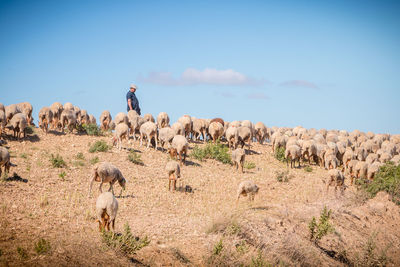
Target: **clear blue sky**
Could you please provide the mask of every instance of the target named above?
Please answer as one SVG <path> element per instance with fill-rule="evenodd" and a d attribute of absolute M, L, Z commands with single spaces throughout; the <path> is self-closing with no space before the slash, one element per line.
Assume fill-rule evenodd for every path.
<path fill-rule="evenodd" d="M 185 113 L 200 118 L 221 117 L 227 121 L 248 119 L 254 122 L 262 121 L 268 126 L 280 126 L 337 129 L 400 133 L 400 1 L 92 1 L 0 1 L 0 102 L 6 105 L 27 100 L 33 104 L 35 118 L 41 107 L 50 105 L 54 102 L 71 102 L 99 118 L 101 111 L 108 109 L 112 115 L 126 110 L 125 96 L 131 83 L 138 84 L 137 94 L 143 113 L 151 113 L 155 116 L 162 111 L 167 112 L 173 122 Z"/>

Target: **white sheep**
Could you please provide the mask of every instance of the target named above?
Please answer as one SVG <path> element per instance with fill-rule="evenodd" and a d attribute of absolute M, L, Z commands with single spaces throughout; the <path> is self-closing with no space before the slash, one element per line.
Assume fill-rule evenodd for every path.
<path fill-rule="evenodd" d="M 177 135 L 185 135 L 185 130 L 183 124 L 179 122 L 174 122 L 176 123 L 172 124 L 171 128 L 174 130 L 176 136 Z"/>
<path fill-rule="evenodd" d="M 204 119 L 192 119 L 192 132 L 194 136 L 195 140 L 199 140 L 201 135 L 204 142 L 206 142 L 207 125 Z"/>
<path fill-rule="evenodd" d="M 223 125 L 219 122 L 211 122 L 209 126 L 208 131 L 213 141 L 213 143 L 216 143 L 217 140 L 220 139 L 224 132 L 224 129 Z"/>
<path fill-rule="evenodd" d="M 172 182 L 174 192 L 176 189 L 176 180 L 180 178 L 180 168 L 179 164 L 175 161 L 168 161 L 165 168 L 168 173 L 169 185 L 169 192 L 171 189 L 171 182 Z"/>
<path fill-rule="evenodd" d="M 13 130 L 13 136 L 17 138 L 19 140 L 21 136 L 22 133 L 24 138 L 25 138 L 26 132 L 27 123 L 26 119 L 26 115 L 22 113 L 16 113 L 11 119 L 9 123 L 6 127 L 9 129 Z"/>
<path fill-rule="evenodd" d="M 48 125 L 52 123 L 53 121 L 53 114 L 50 108 L 48 107 L 43 107 L 39 112 L 39 126 L 47 135 L 48 129 Z"/>
<path fill-rule="evenodd" d="M 168 114 L 165 112 L 160 112 L 157 117 L 157 125 L 159 129 L 166 127 L 170 126 L 169 125 L 169 121 L 170 121 Z"/>
<path fill-rule="evenodd" d="M 299 168 L 300 166 L 300 160 L 302 155 L 300 146 L 296 145 L 292 145 L 288 147 L 287 147 L 285 151 L 285 157 L 287 160 L 287 167 L 290 159 L 290 164 L 291 168 L 295 167 L 295 161 L 297 160 L 299 164 Z"/>
<path fill-rule="evenodd" d="M 168 147 L 170 147 L 173 139 L 175 135 L 175 133 L 173 129 L 169 127 L 164 127 L 159 130 L 158 137 L 159 143 L 160 143 L 162 148 L 164 148 L 164 144 L 167 143 L 168 145 Z"/>
<path fill-rule="evenodd" d="M 89 124 L 97 124 L 96 119 L 92 114 L 89 114 Z"/>
<path fill-rule="evenodd" d="M 262 122 L 257 122 L 254 127 L 255 131 L 255 137 L 260 144 L 262 144 L 265 138 L 269 138 L 267 128 Z"/>
<path fill-rule="evenodd" d="M 52 128 L 55 129 L 58 127 L 58 124 L 61 118 L 61 114 L 63 110 L 63 105 L 59 102 L 54 102 L 50 107 L 50 109 L 53 114 L 53 121 Z"/>
<path fill-rule="evenodd" d="M 326 184 L 327 184 L 326 191 L 328 194 L 329 186 L 335 186 L 335 194 L 336 196 L 337 188 L 338 187 L 340 187 L 341 193 L 342 194 L 343 194 L 345 189 L 346 189 L 344 182 L 345 178 L 343 172 L 337 169 L 332 169 L 328 171 L 328 178 Z"/>
<path fill-rule="evenodd" d="M 373 162 L 373 163 L 368 165 L 367 175 L 367 179 L 372 180 L 373 180 L 376 174 L 379 170 L 382 165 L 383 167 L 383 163 L 376 161 L 377 162 Z"/>
<path fill-rule="evenodd" d="M 62 113 L 60 118 L 62 126 L 62 132 L 64 132 L 64 129 L 66 125 L 70 132 L 72 132 L 76 125 L 76 114 L 74 110 L 72 109 L 64 109 Z"/>
<path fill-rule="evenodd" d="M 246 142 L 248 142 L 247 145 L 248 145 L 248 149 L 250 149 L 250 144 L 252 137 L 252 131 L 249 127 L 245 126 L 242 126 L 238 128 L 238 141 L 242 148 L 243 148 Z"/>
<path fill-rule="evenodd" d="M 239 139 L 238 134 L 238 127 L 233 127 L 231 126 L 226 130 L 225 135 L 228 142 L 228 147 L 231 149 L 236 149 L 238 144 Z"/>
<path fill-rule="evenodd" d="M 179 122 L 183 125 L 185 132 L 183 135 L 187 138 L 189 138 L 190 134 L 192 130 L 192 121 L 190 116 L 188 115 L 184 115 L 178 119 L 178 123 Z"/>
<path fill-rule="evenodd" d="M 143 117 L 148 123 L 149 121 L 154 123 L 155 121 L 154 116 L 153 118 L 152 114 L 148 113 L 146 115 L 145 113 Z"/>
<path fill-rule="evenodd" d="M 237 198 L 236 202 L 237 204 L 241 195 L 245 197 L 249 194 L 249 201 L 254 201 L 254 198 L 257 193 L 258 193 L 259 189 L 259 188 L 253 181 L 248 180 L 241 182 L 238 187 L 237 194 Z"/>
<path fill-rule="evenodd" d="M 124 124 L 129 125 L 129 122 L 127 114 L 123 113 L 124 112 L 120 112 L 115 116 L 114 121 L 115 125 L 118 125 L 120 123 L 126 123 Z"/>
<path fill-rule="evenodd" d="M 181 166 L 182 164 L 182 157 L 183 159 L 183 164 L 185 163 L 186 155 L 187 157 L 188 146 L 188 142 L 184 135 L 175 135 L 172 141 L 172 146 L 173 147 L 169 148 L 169 153 L 172 158 L 177 158 L 179 154 L 179 159 Z"/>
<path fill-rule="evenodd" d="M 87 110 L 82 109 L 81 111 L 80 109 L 80 114 L 77 115 L 77 120 L 79 124 L 89 124 L 89 114 L 88 116 Z"/>
<path fill-rule="evenodd" d="M 108 162 L 103 162 L 94 166 L 93 169 L 92 173 L 92 177 L 89 188 L 89 196 L 90 196 L 92 188 L 93 183 L 94 181 L 101 182 L 99 188 L 99 189 L 102 194 L 102 187 L 103 183 L 110 183 L 110 187 L 108 191 L 110 191 L 111 190 L 114 195 L 113 186 L 113 184 L 118 181 L 121 187 L 120 195 L 122 194 L 122 190 L 125 190 L 126 182 L 126 180 L 118 168 Z"/>
<path fill-rule="evenodd" d="M 33 118 L 32 117 L 32 113 L 33 109 L 32 105 L 28 102 L 21 102 L 23 103 L 18 103 L 17 105 L 20 111 L 26 115 L 26 118 L 28 125 L 32 125 Z"/>
<path fill-rule="evenodd" d="M 240 166 L 240 172 L 243 173 L 243 169 L 245 160 L 245 150 L 241 148 L 238 148 L 232 151 L 232 160 L 234 164 L 234 168 L 235 166 L 237 170 L 238 170 Z"/>
<path fill-rule="evenodd" d="M 7 123 L 7 119 L 6 118 L 5 113 L 4 111 L 0 109 L 0 138 L 2 134 L 2 131 L 3 133 L 5 127 Z"/>
<path fill-rule="evenodd" d="M 151 141 L 154 137 L 155 143 L 155 149 L 157 149 L 157 136 L 156 138 L 157 131 L 157 127 L 155 123 L 150 121 L 148 121 L 146 122 L 140 126 L 140 146 L 142 146 L 143 138 L 146 137 L 148 142 L 147 147 L 148 148 L 149 148 Z"/>
<path fill-rule="evenodd" d="M 72 103 L 68 102 L 66 102 L 63 106 L 63 110 L 74 110 L 74 105 Z"/>
<path fill-rule="evenodd" d="M 139 124 L 140 118 L 141 118 L 135 110 L 129 110 L 127 115 L 129 123 L 130 132 L 133 136 L 134 141 L 136 141 L 136 130 L 139 130 L 140 125 Z M 143 123 L 145 122 L 144 118 L 142 119 Z"/>
<path fill-rule="evenodd" d="M 124 123 L 120 123 L 115 127 L 115 131 L 113 136 L 112 139 L 113 146 L 117 145 L 117 149 L 121 150 L 122 148 L 122 139 L 124 139 L 128 140 L 129 131 L 129 127 Z"/>
<path fill-rule="evenodd" d="M 5 148 L 0 146 L 0 176 L 1 178 L 2 170 L 3 165 L 4 167 L 4 171 L 7 173 L 9 173 L 10 165 L 11 167 L 9 151 Z"/>
<path fill-rule="evenodd" d="M 112 230 L 115 231 L 115 219 L 117 214 L 118 208 L 118 203 L 114 195 L 110 192 L 105 192 L 101 194 L 100 194 L 96 202 L 96 207 L 97 221 L 99 224 L 99 231 L 105 230 L 109 231 L 110 229 L 110 222 L 112 226 Z"/>
<path fill-rule="evenodd" d="M 20 113 L 21 113 L 21 111 L 18 107 L 17 104 L 12 104 L 5 107 L 5 114 L 7 122 L 8 123 L 12 118 L 15 114 Z"/>
<path fill-rule="evenodd" d="M 332 168 L 334 169 L 338 167 L 339 165 L 339 161 L 336 156 L 337 155 L 331 152 L 333 151 L 327 151 L 324 156 L 325 170 L 332 169 Z"/>
<path fill-rule="evenodd" d="M 111 124 L 112 117 L 109 111 L 107 110 L 106 110 L 102 112 L 100 118 L 100 128 L 103 130 L 108 130 L 109 128 L 110 122 Z"/>

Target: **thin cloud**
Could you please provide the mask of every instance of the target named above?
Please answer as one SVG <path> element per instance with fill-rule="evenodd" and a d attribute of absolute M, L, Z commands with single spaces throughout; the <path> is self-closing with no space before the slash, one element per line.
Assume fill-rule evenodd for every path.
<path fill-rule="evenodd" d="M 235 95 L 229 92 L 222 92 L 221 95 L 225 98 L 234 98 L 235 96 Z"/>
<path fill-rule="evenodd" d="M 261 91 L 260 93 L 256 93 L 248 94 L 246 97 L 250 99 L 262 100 L 266 100 L 270 98 L 269 97 L 263 93 Z"/>
<path fill-rule="evenodd" d="M 292 81 L 287 81 L 280 84 L 280 86 L 287 87 L 298 87 L 314 89 L 321 89 L 316 84 L 308 81 L 302 80 L 290 80 Z"/>
<path fill-rule="evenodd" d="M 213 85 L 246 86 L 260 86 L 266 83 L 267 81 L 262 79 L 258 80 L 247 76 L 239 72 L 229 69 L 223 70 L 219 70 L 211 68 L 207 68 L 201 71 L 194 68 L 188 68 L 177 78 L 173 77 L 172 72 L 152 72 L 146 77 L 139 77 L 140 82 L 151 83 L 161 85 L 172 86 L 195 85 L 200 85 L 204 84 Z"/>

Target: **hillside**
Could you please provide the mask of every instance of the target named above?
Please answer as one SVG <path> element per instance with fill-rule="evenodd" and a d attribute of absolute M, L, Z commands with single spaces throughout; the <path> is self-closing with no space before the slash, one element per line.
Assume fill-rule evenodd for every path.
<path fill-rule="evenodd" d="M 38 128 L 22 142 L 7 138 L 7 146 L 12 156 L 11 161 L 16 165 L 0 183 L 1 214 L 0 219 L 0 262 L 2 266 L 40 265 L 45 266 L 91 266 L 102 265 L 125 266 L 138 265 L 159 266 L 248 265 L 263 262 L 284 266 L 327 266 L 366 265 L 378 262 L 393 266 L 400 266 L 400 210 L 384 192 L 369 200 L 346 180 L 348 187 L 343 196 L 335 195 L 332 187 L 326 195 L 326 183 L 327 171 L 312 164 L 312 172 L 306 172 L 303 163 L 301 168 L 290 169 L 273 157 L 270 145 L 253 143 L 245 161 L 254 163 L 256 168 L 246 169 L 242 175 L 231 166 L 212 160 L 199 161 L 189 156 L 194 146 L 203 144 L 190 142 L 190 149 L 186 164 L 181 170 L 183 186 L 191 186 L 193 192 L 168 192 L 168 179 L 164 168 L 169 156 L 163 151 L 139 146 L 139 141 L 122 144 L 140 154 L 143 165 L 134 164 L 128 160 L 128 150 L 117 151 L 116 147 L 107 152 L 89 153 L 89 146 L 99 139 L 111 144 L 110 137 L 97 137 L 84 135 L 51 133 L 46 135 Z M 109 161 L 119 168 L 127 180 L 127 188 L 118 199 L 119 209 L 116 221 L 116 232 L 122 232 L 125 224 L 129 224 L 134 235 L 141 238 L 148 237 L 151 243 L 133 255 L 126 256 L 106 246 L 102 241 L 95 215 L 95 202 L 99 194 L 98 183 L 94 185 L 92 195 L 87 198 L 92 166 L 97 156 L 99 162 Z M 330 220 L 335 230 L 323 237 L 317 245 L 310 241 L 309 223 L 314 215 L 318 219 L 324 206 L 333 211 Z M 261 188 L 253 203 L 243 198 L 235 205 L 237 185 L 248 178 L 252 180 Z M 42 238 L 50 243 L 49 250 L 41 254 L 35 251 L 35 245 Z M 66 167 L 54 168 L 49 160 L 58 153 L 66 163 Z M 277 177 L 281 172 L 288 177 L 288 181 L 278 182 Z M 114 190 L 118 194 L 121 188 L 116 183 Z M 109 185 L 104 185 L 102 190 L 107 190 Z"/>

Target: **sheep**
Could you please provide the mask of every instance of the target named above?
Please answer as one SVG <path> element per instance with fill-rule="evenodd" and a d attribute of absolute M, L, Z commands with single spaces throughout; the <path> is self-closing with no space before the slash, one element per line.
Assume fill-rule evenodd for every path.
<path fill-rule="evenodd" d="M 119 123 L 115 128 L 114 137 L 113 135 L 112 140 L 113 146 L 117 145 L 117 149 L 121 150 L 122 148 L 122 139 L 128 139 L 129 129 L 129 127 L 124 123 Z"/>
<path fill-rule="evenodd" d="M 309 164 L 311 164 L 311 157 L 313 158 L 316 163 L 318 161 L 317 156 L 317 150 L 316 145 L 314 140 L 310 139 L 303 142 L 302 146 L 301 146 L 303 162 L 306 158 L 306 154 L 308 159 Z"/>
<path fill-rule="evenodd" d="M 110 187 L 108 191 L 110 191 L 111 190 L 114 195 L 113 186 L 113 184 L 118 181 L 118 182 L 121 187 L 120 195 L 121 197 L 122 191 L 123 190 L 125 190 L 126 182 L 126 180 L 118 168 L 108 162 L 101 162 L 103 163 L 99 163 L 93 167 L 92 173 L 92 177 L 89 188 L 89 196 L 90 196 L 92 188 L 93 183 L 94 181 L 101 182 L 99 188 L 99 189 L 102 194 L 102 187 L 103 183 L 110 183 Z"/>
<path fill-rule="evenodd" d="M 381 163 L 385 163 L 391 160 L 392 157 L 391 154 L 387 152 L 384 152 L 380 155 L 379 160 Z"/>
<path fill-rule="evenodd" d="M 212 122 L 209 127 L 208 130 L 214 143 L 223 135 L 224 129 L 222 124 L 218 122 Z"/>
<path fill-rule="evenodd" d="M 96 119 L 91 113 L 89 116 L 89 122 L 88 120 L 89 124 L 97 124 Z"/>
<path fill-rule="evenodd" d="M 146 120 L 138 115 L 138 113 L 134 110 L 129 110 L 128 113 L 128 118 L 130 130 L 133 137 L 134 141 L 136 141 L 136 131 L 139 131 L 141 125 L 146 122 Z"/>
<path fill-rule="evenodd" d="M 328 171 L 328 177 L 327 182 L 326 193 L 328 193 L 329 187 L 330 186 L 335 186 L 335 194 L 336 196 L 337 188 L 338 187 L 340 187 L 341 193 L 343 196 L 344 191 L 346 188 L 344 182 L 345 178 L 343 172 L 337 169 L 332 169 Z"/>
<path fill-rule="evenodd" d="M 72 103 L 68 102 L 66 102 L 63 106 L 63 110 L 74 110 L 74 105 Z"/>
<path fill-rule="evenodd" d="M 272 151 L 275 152 L 276 150 L 277 149 L 281 147 L 285 148 L 286 147 L 286 143 L 288 140 L 288 136 L 282 134 L 278 132 L 276 132 L 272 135 L 271 139 L 272 143 Z"/>
<path fill-rule="evenodd" d="M 53 121 L 53 114 L 50 108 L 48 107 L 43 107 L 39 112 L 39 126 L 47 135 L 48 129 L 48 125 L 52 123 Z"/>
<path fill-rule="evenodd" d="M 198 140 L 200 138 L 200 134 L 205 144 L 206 140 L 206 134 L 207 130 L 206 123 L 204 119 L 193 119 L 192 122 L 192 135 L 194 135 L 195 140 Z"/>
<path fill-rule="evenodd" d="M 22 113 L 16 113 L 12 118 L 6 128 L 13 130 L 13 136 L 17 138 L 18 140 L 21 138 L 21 134 L 23 134 L 24 139 L 26 135 L 26 130 L 27 124 L 26 115 Z"/>
<path fill-rule="evenodd" d="M 167 143 L 168 143 L 168 147 L 172 146 L 171 145 L 171 143 L 175 135 L 175 133 L 173 129 L 169 127 L 164 127 L 159 130 L 158 137 L 159 143 L 160 143 L 162 148 L 164 148 L 164 144 Z"/>
<path fill-rule="evenodd" d="M 81 123 L 80 119 L 81 117 L 81 110 L 78 106 L 74 106 L 74 107 L 73 109 L 77 118 L 77 121 L 80 125 Z"/>
<path fill-rule="evenodd" d="M 168 127 L 169 125 L 170 118 L 169 117 L 167 113 L 165 112 L 160 112 L 157 117 L 157 125 L 159 129 L 163 128 L 164 127 Z"/>
<path fill-rule="evenodd" d="M 180 178 L 180 165 L 175 161 L 168 161 L 165 168 L 168 173 L 169 185 L 168 189 L 170 192 L 171 188 L 171 181 L 173 185 L 173 191 L 177 190 L 176 189 L 176 180 Z"/>
<path fill-rule="evenodd" d="M 395 155 L 390 161 L 394 163 L 396 165 L 400 164 L 400 155 Z"/>
<path fill-rule="evenodd" d="M 242 148 L 244 147 L 246 141 L 247 143 L 248 141 L 247 146 L 248 144 L 248 149 L 250 149 L 250 144 L 252 137 L 252 131 L 249 127 L 245 126 L 242 126 L 238 128 L 238 141 Z"/>
<path fill-rule="evenodd" d="M 267 128 L 262 122 L 257 122 L 255 125 L 255 137 L 260 144 L 262 144 L 265 138 L 267 138 L 269 139 Z"/>
<path fill-rule="evenodd" d="M 353 151 L 350 147 L 347 147 L 345 153 L 343 154 L 342 161 L 345 168 L 347 168 L 348 163 L 352 160 L 356 158 Z"/>
<path fill-rule="evenodd" d="M 179 155 L 179 159 L 181 166 L 182 164 L 182 156 L 183 158 L 183 164 L 185 164 L 185 161 L 188 149 L 188 143 L 186 137 L 182 135 L 175 135 L 172 141 L 172 146 L 173 147 L 169 148 L 169 153 L 172 158 L 177 158 L 178 154 Z"/>
<path fill-rule="evenodd" d="M 188 115 L 184 115 L 178 119 L 178 123 L 179 122 L 183 125 L 184 131 L 185 131 L 183 135 L 187 138 L 189 138 L 190 134 L 192 130 L 192 121 L 190 116 Z"/>
<path fill-rule="evenodd" d="M 299 140 L 297 136 L 292 136 L 290 137 L 289 137 L 286 143 L 286 148 L 287 148 L 292 145 L 302 146 L 299 144 Z"/>
<path fill-rule="evenodd" d="M 79 117 L 77 114 L 77 120 L 79 124 L 89 124 L 89 116 L 87 112 L 87 110 L 80 110 L 80 112 Z"/>
<path fill-rule="evenodd" d="M 297 160 L 299 164 L 298 166 L 300 167 L 301 149 L 298 145 L 290 145 L 285 151 L 285 157 L 287 160 L 287 167 L 289 163 L 289 159 L 290 157 L 290 162 L 291 168 L 295 167 L 295 161 Z"/>
<path fill-rule="evenodd" d="M 148 113 L 147 114 L 143 114 L 145 115 L 143 116 L 146 121 L 149 122 L 149 121 L 154 123 L 155 121 L 154 116 L 153 118 L 152 114 Z"/>
<path fill-rule="evenodd" d="M 368 164 L 364 161 L 358 161 L 354 168 L 355 176 L 358 178 L 367 178 L 368 166 Z"/>
<path fill-rule="evenodd" d="M 32 105 L 28 102 L 21 102 L 23 103 L 18 103 L 17 105 L 20 111 L 26 115 L 27 124 L 29 125 L 33 125 L 33 121 L 32 114 L 33 109 Z"/>
<path fill-rule="evenodd" d="M 373 153 L 369 153 L 368 156 L 367 156 L 365 161 L 370 165 L 375 162 L 378 161 L 379 157 L 377 154 Z"/>
<path fill-rule="evenodd" d="M 140 146 L 142 146 L 143 139 L 144 135 L 146 137 L 148 142 L 147 147 L 148 148 L 149 148 L 151 141 L 154 137 L 155 143 L 155 149 L 157 149 L 157 136 L 156 138 L 157 131 L 157 127 L 155 123 L 150 121 L 148 121 L 146 122 L 140 126 Z"/>
<path fill-rule="evenodd" d="M 172 124 L 171 128 L 174 130 L 176 136 L 177 135 L 185 135 L 185 130 L 183 124 L 179 122 L 174 122 L 176 123 Z"/>
<path fill-rule="evenodd" d="M 338 167 L 339 165 L 339 161 L 334 153 L 330 152 L 326 152 L 324 156 L 325 169 L 328 170 L 333 168 L 334 169 Z"/>
<path fill-rule="evenodd" d="M 4 110 L 0 109 L 0 138 L 1 136 L 3 131 L 7 123 L 7 122 Z"/>
<path fill-rule="evenodd" d="M 9 173 L 9 170 L 11 165 L 10 160 L 10 156 L 9 151 L 5 148 L 0 146 L 0 178 L 2 174 L 2 168 L 4 165 L 4 171 L 7 173 Z"/>
<path fill-rule="evenodd" d="M 362 147 L 357 147 L 354 152 L 357 159 L 361 161 L 365 161 L 366 157 L 367 157 L 368 153 L 366 149 Z"/>
<path fill-rule="evenodd" d="M 258 193 L 259 189 L 259 188 L 253 181 L 248 180 L 241 182 L 238 187 L 237 196 L 236 204 L 237 204 L 241 195 L 245 197 L 249 194 L 249 201 L 254 201 L 254 198 L 257 193 Z"/>
<path fill-rule="evenodd" d="M 110 231 L 110 222 L 112 226 L 112 230 L 115 231 L 115 219 L 117 214 L 118 208 L 118 202 L 115 197 L 111 192 L 105 192 L 101 194 L 100 194 L 98 198 L 97 197 L 96 206 L 97 221 L 99 224 L 99 231 L 105 230 Z"/>
<path fill-rule="evenodd" d="M 106 110 L 102 112 L 100 118 L 100 128 L 103 130 L 108 130 L 109 128 L 109 124 L 111 123 L 112 117 L 109 111 L 107 110 Z"/>
<path fill-rule="evenodd" d="M 375 161 L 377 162 L 373 162 L 373 163 L 368 165 L 367 175 L 367 179 L 369 180 L 373 180 L 376 174 L 379 170 L 382 165 L 383 167 L 383 163 L 379 162 Z"/>
<path fill-rule="evenodd" d="M 239 139 L 238 134 L 238 129 L 239 128 L 230 126 L 226 131 L 225 135 L 228 142 L 228 145 L 230 149 L 236 149 L 238 144 Z"/>
<path fill-rule="evenodd" d="M 318 162 L 321 168 L 325 166 L 325 154 L 328 148 L 328 146 L 326 144 L 316 143 L 317 154 L 318 158 Z"/>
<path fill-rule="evenodd" d="M 232 151 L 232 160 L 234 163 L 234 167 L 238 170 L 240 166 L 240 172 L 243 173 L 243 168 L 245 160 L 245 150 L 241 148 L 238 148 Z"/>
<path fill-rule="evenodd" d="M 225 123 L 223 119 L 221 118 L 213 118 L 212 120 L 211 118 L 210 124 L 213 122 L 217 122 L 221 123 L 221 124 L 224 128 Z"/>
<path fill-rule="evenodd" d="M 59 102 L 54 102 L 50 107 L 50 109 L 53 114 L 53 121 L 52 128 L 55 129 L 56 129 L 60 120 L 62 111 L 63 111 L 63 105 Z"/>
<path fill-rule="evenodd" d="M 335 143 L 339 141 L 338 138 L 338 136 L 337 135 L 333 133 L 328 133 L 330 134 L 327 134 L 326 138 L 326 142 L 331 142 Z"/>
<path fill-rule="evenodd" d="M 125 123 L 126 125 L 130 125 L 129 124 L 128 116 L 125 113 L 121 112 L 120 112 L 115 116 L 114 121 L 115 125 L 118 125 L 120 123 Z"/>
<path fill-rule="evenodd" d="M 15 114 L 20 113 L 21 113 L 21 111 L 17 105 L 18 104 L 12 104 L 5 107 L 5 114 L 7 122 L 8 123 L 12 118 Z"/>
<path fill-rule="evenodd" d="M 355 159 L 351 160 L 350 160 L 347 165 L 347 171 L 349 174 L 351 178 L 351 186 L 353 183 L 354 178 L 358 178 L 356 176 L 356 170 L 355 172 L 356 165 L 357 165 L 359 161 Z"/>
<path fill-rule="evenodd" d="M 4 104 L 0 103 L 0 110 L 2 110 L 5 114 L 5 108 Z"/>
<path fill-rule="evenodd" d="M 75 127 L 76 123 L 76 114 L 74 110 L 70 109 L 64 109 L 62 113 L 60 118 L 62 126 L 62 132 L 64 132 L 65 125 L 66 125 L 71 133 Z"/>

